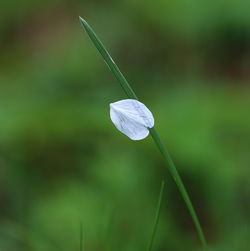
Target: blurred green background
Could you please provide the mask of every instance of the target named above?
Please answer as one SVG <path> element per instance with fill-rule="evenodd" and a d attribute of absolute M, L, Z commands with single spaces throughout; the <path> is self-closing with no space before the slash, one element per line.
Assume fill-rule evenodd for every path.
<path fill-rule="evenodd" d="M 2 0 L 0 11 L 0 247 L 0 251 L 37 250 L 79 250 L 80 221 L 83 225 L 85 251 L 105 250 L 137 251 L 146 249 L 150 237 L 161 180 L 166 179 L 166 188 L 154 250 L 201 250 L 192 221 L 175 185 L 166 168 L 164 161 L 150 137 L 140 142 L 134 142 L 116 130 L 109 118 L 109 103 L 127 98 L 80 25 L 78 15 L 83 16 L 93 27 L 117 62 L 139 97 L 152 111 L 155 117 L 157 129 L 171 152 L 196 209 L 208 240 L 211 250 L 250 250 L 250 118 L 249 114 L 250 100 L 250 2 L 246 0 L 230 1 L 167 0 L 143 1 L 128 0 L 114 1 L 99 0 L 77 1 L 56 0 L 34 1 Z"/>

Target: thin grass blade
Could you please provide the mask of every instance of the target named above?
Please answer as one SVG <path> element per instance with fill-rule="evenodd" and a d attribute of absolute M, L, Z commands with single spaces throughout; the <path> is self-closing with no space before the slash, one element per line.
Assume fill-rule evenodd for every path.
<path fill-rule="evenodd" d="M 81 23 L 88 35 L 91 40 L 95 46 L 102 56 L 104 60 L 108 66 L 119 82 L 121 86 L 129 98 L 134 99 L 138 100 L 137 96 L 136 95 L 125 78 L 120 70 L 108 52 L 105 47 L 97 36 L 93 30 L 90 26 L 83 18 L 79 17 Z"/>
<path fill-rule="evenodd" d="M 80 251 L 83 251 L 83 224 L 84 223 L 80 222 Z"/>
<path fill-rule="evenodd" d="M 165 186 L 165 182 L 163 181 L 162 180 L 160 192 L 159 194 L 159 198 L 158 200 L 157 207 L 155 217 L 154 223 L 151 236 L 147 251 L 151 251 L 152 250 L 155 237 L 158 225 L 160 213 L 161 208 L 163 199 L 163 194 Z"/>
<path fill-rule="evenodd" d="M 154 127 L 149 129 L 150 133 L 159 150 L 162 154 L 167 164 L 167 166 L 172 176 L 175 181 L 184 200 L 195 225 L 199 238 L 203 246 L 204 250 L 208 249 L 204 233 L 201 226 L 198 218 L 186 189 L 177 170 L 170 155 L 162 141 L 159 136 L 155 128 Z M 106 49 L 103 44 L 90 26 L 83 18 L 79 17 L 82 25 L 93 43 L 102 56 L 104 60 L 119 82 L 125 92 L 129 98 L 139 100 L 124 76 Z"/>

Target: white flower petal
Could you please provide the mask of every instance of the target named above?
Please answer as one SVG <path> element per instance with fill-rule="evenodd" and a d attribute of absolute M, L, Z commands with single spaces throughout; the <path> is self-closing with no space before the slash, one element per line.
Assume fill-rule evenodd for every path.
<path fill-rule="evenodd" d="M 148 128 L 152 128 L 154 125 L 154 119 L 152 114 L 148 108 L 142 103 L 136 100 L 132 99 L 126 99 L 110 104 L 110 116 L 112 121 L 118 130 L 127 135 L 130 139 L 135 140 L 140 140 L 148 136 L 149 132 Z"/>

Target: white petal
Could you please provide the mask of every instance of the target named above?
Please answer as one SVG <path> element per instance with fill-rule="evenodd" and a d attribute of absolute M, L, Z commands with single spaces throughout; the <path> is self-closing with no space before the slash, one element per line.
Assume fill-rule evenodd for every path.
<path fill-rule="evenodd" d="M 148 136 L 149 132 L 148 128 L 152 128 L 154 125 L 154 119 L 152 114 L 148 108 L 142 103 L 136 100 L 132 99 L 126 99 L 110 104 L 110 116 L 112 121 L 118 130 L 127 135 L 130 139 L 135 140 L 139 140 L 144 138 Z"/>

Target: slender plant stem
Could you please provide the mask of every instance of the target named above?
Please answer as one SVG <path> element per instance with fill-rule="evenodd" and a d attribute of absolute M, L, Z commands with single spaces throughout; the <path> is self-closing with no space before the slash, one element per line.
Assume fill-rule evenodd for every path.
<path fill-rule="evenodd" d="M 170 155 L 159 136 L 155 128 L 154 127 L 149 129 L 150 133 L 159 150 L 162 154 L 167 164 L 169 170 L 178 187 L 181 194 L 184 200 L 192 218 L 198 234 L 200 240 L 205 251 L 207 248 L 206 239 L 199 221 L 191 201 L 183 183 Z M 93 30 L 90 26 L 83 18 L 79 17 L 82 25 L 93 43 L 102 56 L 104 60 L 114 75 L 129 98 L 139 100 L 131 87 L 110 55 L 102 43 Z"/>
<path fill-rule="evenodd" d="M 165 183 L 166 182 L 162 181 L 161 186 L 158 202 L 156 212 L 155 219 L 152 232 L 150 240 L 147 251 L 151 251 L 153 246 L 154 241 L 156 233 L 159 220 L 160 212 L 162 204 L 164 188 L 165 188 Z"/>
<path fill-rule="evenodd" d="M 204 248 L 206 249 L 207 247 L 206 240 L 199 221 L 191 201 L 180 176 L 169 153 L 165 146 L 161 140 L 155 128 L 150 128 L 150 133 L 157 146 L 159 150 L 162 154 L 165 160 L 168 164 L 169 170 L 176 183 L 183 198 L 187 206 L 194 223 L 201 242 Z"/>
<path fill-rule="evenodd" d="M 90 26 L 83 18 L 79 17 L 80 19 L 80 21 L 87 33 L 93 43 L 102 56 L 105 62 L 108 66 L 117 79 L 121 85 L 121 86 L 127 95 L 130 98 L 138 100 L 137 96 L 136 95 L 129 84 L 124 76 L 108 52 L 105 47 L 97 36 L 93 30 Z"/>
<path fill-rule="evenodd" d="M 80 222 L 80 251 L 83 251 L 83 224 L 84 223 Z"/>

